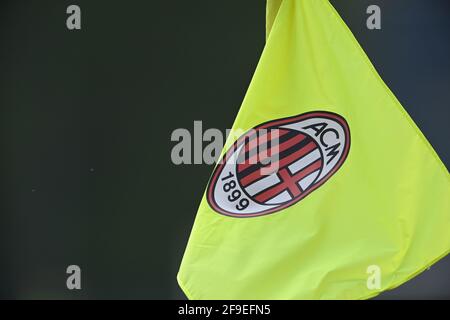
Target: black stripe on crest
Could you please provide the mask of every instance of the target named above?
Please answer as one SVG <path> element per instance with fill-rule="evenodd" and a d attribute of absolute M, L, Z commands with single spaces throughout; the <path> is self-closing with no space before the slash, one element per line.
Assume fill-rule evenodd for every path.
<path fill-rule="evenodd" d="M 302 148 L 312 141 L 313 141 L 311 137 L 307 136 L 303 139 L 303 140 L 278 154 L 277 160 L 280 161 L 284 158 L 288 156 Z M 262 163 L 258 161 L 258 163 L 252 165 L 243 170 L 242 172 L 238 173 L 239 179 L 241 179 L 257 170 L 258 170 L 263 167 L 270 165 L 273 161 L 269 162 L 270 163 L 262 164 Z"/>

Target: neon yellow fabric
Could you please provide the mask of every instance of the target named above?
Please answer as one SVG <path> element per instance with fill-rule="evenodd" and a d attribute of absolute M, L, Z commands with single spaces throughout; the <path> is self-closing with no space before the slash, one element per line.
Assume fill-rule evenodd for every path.
<path fill-rule="evenodd" d="M 349 30 L 327 0 L 283 0 L 280 7 L 258 66 L 233 127 L 247 130 L 264 122 L 317 110 L 324 110 L 340 114 L 347 120 L 351 133 L 351 147 L 345 163 L 326 183 L 301 201 L 277 213 L 251 218 L 236 218 L 223 215 L 213 210 L 204 197 L 199 208 L 178 275 L 178 282 L 190 299 L 357 299 L 368 298 L 403 283 L 448 253 L 450 248 L 450 176 L 447 170 L 423 135 L 379 76 Z M 367 288 L 367 268 L 372 265 L 380 266 L 381 274 L 381 289 Z M 224 150 L 232 144 L 229 140 Z"/>
<path fill-rule="evenodd" d="M 282 1 L 283 0 L 267 0 L 266 7 L 266 37 L 267 39 L 269 35 L 273 25 L 275 18 L 277 14 Z"/>

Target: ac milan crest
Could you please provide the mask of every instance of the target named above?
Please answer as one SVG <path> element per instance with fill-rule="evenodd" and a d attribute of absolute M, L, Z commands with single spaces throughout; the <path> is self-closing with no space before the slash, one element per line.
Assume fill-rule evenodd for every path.
<path fill-rule="evenodd" d="M 323 111 L 318 111 L 287 118 L 274 120 L 260 125 L 250 130 L 239 138 L 226 153 L 214 172 L 207 190 L 207 198 L 209 203 L 214 210 L 222 214 L 235 217 L 251 217 L 269 214 L 282 210 L 297 203 L 326 182 L 342 165 L 348 154 L 350 146 L 350 133 L 348 125 L 343 117 L 334 113 Z"/>

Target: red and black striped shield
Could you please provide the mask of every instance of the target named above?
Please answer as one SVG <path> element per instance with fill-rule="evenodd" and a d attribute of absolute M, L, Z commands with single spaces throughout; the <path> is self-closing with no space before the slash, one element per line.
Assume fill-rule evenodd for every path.
<path fill-rule="evenodd" d="M 276 212 L 293 205 L 315 190 L 328 180 L 342 165 L 348 154 L 350 146 L 350 133 L 348 124 L 342 116 L 334 113 L 323 111 L 315 111 L 292 117 L 270 121 L 253 128 L 239 138 L 226 153 L 214 171 L 207 190 L 207 198 L 210 205 L 217 212 L 226 215 L 236 217 L 251 217 L 264 215 Z"/>

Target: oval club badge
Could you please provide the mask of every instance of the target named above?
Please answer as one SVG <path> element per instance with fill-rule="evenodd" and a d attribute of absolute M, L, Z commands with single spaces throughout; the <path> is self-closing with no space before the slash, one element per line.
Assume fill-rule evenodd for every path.
<path fill-rule="evenodd" d="M 346 120 L 340 115 L 324 111 L 317 111 L 303 114 L 297 116 L 270 121 L 257 126 L 243 135 L 230 147 L 217 166 L 213 174 L 207 189 L 207 201 L 216 212 L 229 216 L 238 217 L 254 217 L 273 213 L 294 205 L 322 185 L 341 167 L 349 152 L 350 144 L 350 132 Z"/>

